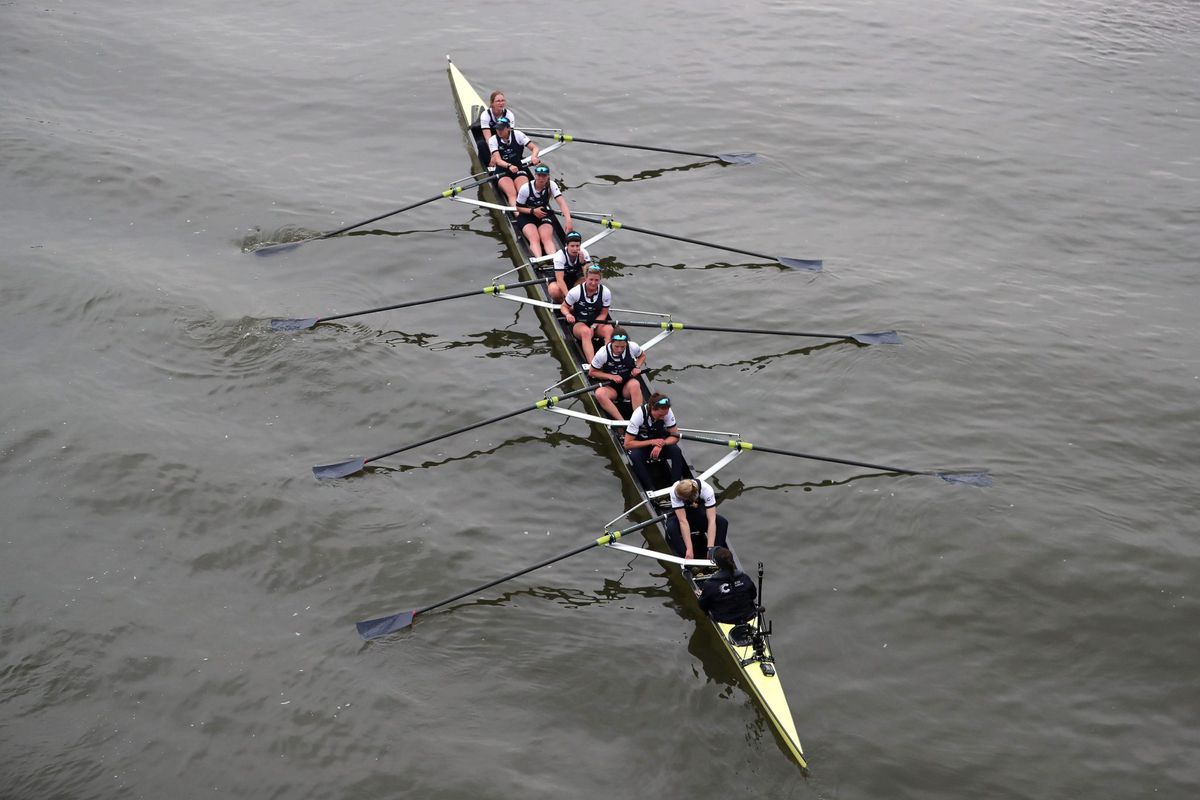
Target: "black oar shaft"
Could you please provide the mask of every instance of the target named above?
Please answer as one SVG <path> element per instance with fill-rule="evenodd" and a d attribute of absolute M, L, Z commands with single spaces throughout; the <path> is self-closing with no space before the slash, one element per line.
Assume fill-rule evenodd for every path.
<path fill-rule="evenodd" d="M 778 261 L 777 257 L 752 251 L 712 243 L 690 238 L 638 227 L 605 217 L 592 217 L 576 212 L 573 217 L 587 220 L 615 230 L 623 229 L 668 239 L 756 257 L 768 261 Z"/>
<path fill-rule="evenodd" d="M 522 287 L 546 282 L 545 277 L 531 280 L 507 284 L 497 284 L 479 289 L 437 297 L 406 302 L 382 307 L 319 318 L 319 322 L 327 322 L 335 320 L 399 309 L 485 294 L 496 294 L 510 288 Z"/>
<path fill-rule="evenodd" d="M 664 330 L 692 330 L 718 332 L 789 336 L 837 339 L 854 339 L 853 335 L 784 331 L 778 330 L 706 326 L 672 322 L 620 321 L 621 326 L 630 326 L 660 328 Z"/>
<path fill-rule="evenodd" d="M 936 475 L 936 473 L 925 471 L 919 471 L 898 467 L 811 454 L 787 450 L 736 440 L 717 439 L 688 433 L 679 433 L 680 438 L 723 446 L 736 450 L 753 450 L 806 459 L 881 470 L 887 472 L 914 475 Z"/>
<path fill-rule="evenodd" d="M 644 522 L 635 524 L 623 531 L 615 531 L 608 533 L 586 544 L 559 555 L 459 593 L 449 598 L 413 611 L 408 611 L 357 623 L 356 628 L 363 639 L 368 640 L 391 634 L 409 627 L 418 615 L 449 604 L 544 567 L 566 559 L 598 546 L 603 546 L 619 539 L 623 536 L 667 519 L 668 514 L 663 514 Z"/>
<path fill-rule="evenodd" d="M 660 147 L 639 145 L 586 138 L 568 134 L 556 133 L 552 134 L 532 133 L 528 135 L 543 138 L 549 138 L 555 141 L 587 143 L 608 146 L 673 154 L 689 155 L 720 160 L 723 160 L 720 154 L 716 154 L 679 150 Z"/>
<path fill-rule="evenodd" d="M 321 235 L 316 239 L 326 239 L 383 219 L 408 211 L 440 199 L 453 197 L 470 188 L 477 186 L 490 180 L 490 176 L 469 183 L 452 187 L 432 197 L 351 225 Z"/>
<path fill-rule="evenodd" d="M 543 399 L 534 404 L 450 431 L 433 436 L 365 459 L 363 463 L 368 463 L 456 435 L 469 431 L 535 410 L 547 408 L 556 405 L 564 400 L 591 392 L 608 383 L 599 382 L 565 394 Z"/>
<path fill-rule="evenodd" d="M 414 611 L 414 616 L 446 605 L 566 559 L 596 547 L 605 545 L 628 534 L 665 520 L 669 515 L 662 515 L 634 525 L 624 530 L 608 533 L 586 544 L 517 571 L 467 590 L 447 599 Z"/>
<path fill-rule="evenodd" d="M 296 241 L 265 245 L 253 248 L 253 252 L 263 256 L 292 250 L 308 242 L 324 240 L 369 224 L 433 202 L 440 199 L 453 197 L 469 189 L 491 180 L 490 175 L 466 184 L 452 186 L 439 194 L 421 201 L 409 205 L 332 231 Z"/>

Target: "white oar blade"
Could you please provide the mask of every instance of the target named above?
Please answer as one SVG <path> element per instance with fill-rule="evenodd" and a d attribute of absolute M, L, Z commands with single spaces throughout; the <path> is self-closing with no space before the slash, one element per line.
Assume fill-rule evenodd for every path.
<path fill-rule="evenodd" d="M 304 330 L 312 328 L 319 322 L 319 318 L 307 318 L 303 319 L 271 319 L 270 324 L 271 330 L 282 331 L 289 331 Z"/>
<path fill-rule="evenodd" d="M 777 257 L 775 260 L 781 265 L 793 269 L 809 271 L 821 271 L 823 266 L 823 261 L 818 259 L 803 259 L 784 257 Z"/>
<path fill-rule="evenodd" d="M 935 472 L 934 475 L 949 483 L 975 486 L 980 487 L 988 487 L 993 485 L 993 480 L 987 472 Z"/>
<path fill-rule="evenodd" d="M 356 628 L 360 636 L 366 641 L 388 635 L 408 627 L 412 624 L 415 614 L 413 610 L 380 618 L 356 623 Z"/>
<path fill-rule="evenodd" d="M 272 244 L 267 244 L 256 247 L 251 250 L 255 255 L 262 256 L 268 256 L 277 254 L 294 249 L 305 243 L 314 240 L 311 238 L 297 241 Z"/>
<path fill-rule="evenodd" d="M 717 155 L 720 160 L 733 165 L 750 165 L 758 163 L 760 159 L 757 153 L 750 152 L 742 152 L 738 153 L 721 153 Z"/>
<path fill-rule="evenodd" d="M 355 474 L 363 469 L 367 460 L 363 457 L 354 457 L 340 462 L 314 466 L 312 470 L 315 477 L 320 480 L 327 480 L 343 478 Z"/>
<path fill-rule="evenodd" d="M 891 330 L 874 333 L 857 334 L 847 337 L 860 344 L 868 345 L 901 344 L 901 339 L 896 331 Z"/>

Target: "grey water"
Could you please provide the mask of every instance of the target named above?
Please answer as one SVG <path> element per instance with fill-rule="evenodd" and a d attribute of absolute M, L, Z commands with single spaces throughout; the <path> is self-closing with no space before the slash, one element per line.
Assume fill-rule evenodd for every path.
<path fill-rule="evenodd" d="M 852 798 L 1193 798 L 1200 792 L 1200 726 L 1197 517 L 1200 267 L 1200 6 L 1186 0 L 875 3 L 338 4 L 314 1 L 142 3 L 0 2 L 0 609 L 0 798 L 731 796 Z M 413 630 L 364 646 L 353 622 L 425 605 L 595 538 L 630 498 L 594 433 L 577 421 L 529 414 L 400 455 L 351 480 L 316 482 L 311 465 L 386 450 L 527 404 L 563 377 L 533 312 L 489 297 L 428 305 L 283 334 L 267 320 L 341 313 L 481 287 L 513 265 L 487 211 L 445 200 L 269 259 L 242 252 L 247 245 L 338 228 L 433 195 L 470 171 L 444 67 L 448 52 L 481 92 L 504 89 L 519 120 L 591 138 L 763 156 L 753 167 L 574 143 L 546 158 L 574 208 L 705 241 L 826 263 L 816 275 L 623 230 L 595 245 L 617 304 L 701 325 L 858 333 L 897 329 L 901 347 L 682 331 L 653 348 L 650 359 L 686 427 L 733 432 L 779 448 L 920 470 L 989 469 L 989 489 L 752 451 L 718 474 L 722 509 L 743 559 L 763 562 L 778 665 L 812 773 L 792 764 L 711 635 L 656 561 L 594 550 L 419 619 Z M 723 450 L 692 443 L 688 457 L 707 467 Z"/>

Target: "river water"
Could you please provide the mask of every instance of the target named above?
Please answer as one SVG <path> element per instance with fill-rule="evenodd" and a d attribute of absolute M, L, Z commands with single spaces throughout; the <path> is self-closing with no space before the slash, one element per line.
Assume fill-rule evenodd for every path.
<path fill-rule="evenodd" d="M 713 796 L 914 798 L 1197 797 L 1200 730 L 1197 507 L 1200 267 L 1200 7 L 1189 0 L 869 3 L 340 4 L 312 0 L 144 2 L 0 2 L 0 213 L 1 461 L 0 796 L 13 798 L 246 797 L 260 798 Z M 807 778 L 788 760 L 719 648 L 657 562 L 592 551 L 422 618 L 411 631 L 364 646 L 354 621 L 427 604 L 588 541 L 630 500 L 597 438 L 581 422 L 525 415 L 398 456 L 354 479 L 317 483 L 311 465 L 385 450 L 527 404 L 562 377 L 532 312 L 486 298 L 420 306 L 283 335 L 267 319 L 340 313 L 480 287 L 512 265 L 486 211 L 444 201 L 270 259 L 242 252 L 244 244 L 341 227 L 433 195 L 469 171 L 444 68 L 447 52 L 483 92 L 502 87 L 524 124 L 555 125 L 583 137 L 763 155 L 756 167 L 726 167 L 676 156 L 572 143 L 547 159 L 575 209 L 614 213 L 631 224 L 766 253 L 826 259 L 819 275 L 625 231 L 596 245 L 618 304 L 705 325 L 847 332 L 899 330 L 900 348 L 684 331 L 657 346 L 650 357 L 684 424 L 804 452 L 916 469 L 989 469 L 990 489 L 752 452 L 719 474 L 723 510 L 742 558 L 763 560 L 779 668 L 813 772 Z M 693 443 L 690 458 L 705 467 L 722 451 Z"/>

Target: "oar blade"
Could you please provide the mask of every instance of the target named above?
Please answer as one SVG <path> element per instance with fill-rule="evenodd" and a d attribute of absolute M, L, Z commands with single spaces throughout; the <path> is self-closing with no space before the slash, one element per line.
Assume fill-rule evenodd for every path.
<path fill-rule="evenodd" d="M 415 616 L 415 611 L 408 611 L 381 618 L 356 623 L 357 630 L 362 639 L 369 640 L 388 635 L 411 626 Z"/>
<path fill-rule="evenodd" d="M 312 328 L 319 322 L 320 318 L 307 318 L 303 319 L 272 319 L 270 322 L 271 329 L 277 331 L 289 331 L 306 330 Z"/>
<path fill-rule="evenodd" d="M 804 259 L 785 257 L 776 257 L 776 261 L 781 265 L 792 269 L 810 271 L 821 271 L 823 266 L 823 261 L 819 259 Z"/>
<path fill-rule="evenodd" d="M 305 243 L 313 240 L 313 238 L 309 238 L 296 241 L 264 245 L 254 248 L 251 252 L 259 256 L 269 256 L 278 254 L 295 249 Z"/>
<path fill-rule="evenodd" d="M 847 338 L 861 344 L 868 345 L 901 344 L 901 339 L 896 331 L 891 330 L 880 332 L 849 335 Z"/>
<path fill-rule="evenodd" d="M 736 153 L 720 153 L 715 155 L 722 161 L 734 165 L 750 165 L 758 163 L 761 160 L 757 153 L 750 152 L 740 152 Z"/>
<path fill-rule="evenodd" d="M 977 472 L 938 472 L 932 473 L 944 481 L 949 483 L 975 486 L 978 487 L 988 487 L 994 484 L 992 478 L 986 471 L 979 471 Z"/>
<path fill-rule="evenodd" d="M 364 468 L 366 461 L 365 457 L 353 457 L 353 458 L 338 462 L 314 466 L 312 470 L 315 477 L 320 480 L 327 480 L 343 478 L 355 474 Z"/>

